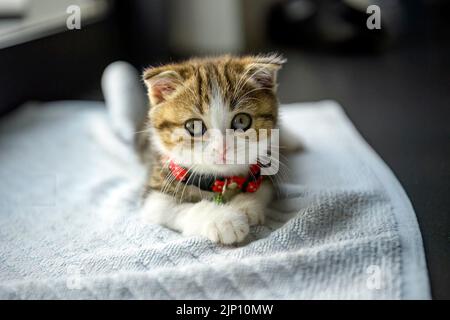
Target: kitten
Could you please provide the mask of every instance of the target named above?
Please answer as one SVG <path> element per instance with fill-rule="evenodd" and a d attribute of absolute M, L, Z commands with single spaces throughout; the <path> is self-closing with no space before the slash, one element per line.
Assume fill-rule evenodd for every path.
<path fill-rule="evenodd" d="M 151 221 L 179 231 L 185 235 L 201 235 L 221 244 L 232 244 L 240 242 L 248 235 L 250 226 L 264 223 L 264 210 L 273 198 L 273 187 L 268 178 L 261 175 L 258 154 L 244 163 L 229 163 L 236 155 L 249 151 L 228 143 L 224 137 L 228 129 L 237 130 L 232 134 L 238 139 L 243 139 L 254 145 L 261 142 L 261 129 L 266 129 L 270 138 L 270 129 L 277 127 L 278 103 L 276 95 L 276 74 L 286 60 L 277 55 L 236 57 L 227 55 L 213 58 L 193 59 L 177 64 L 170 64 L 145 70 L 143 78 L 147 87 L 150 107 L 144 130 L 138 138 L 138 146 L 143 159 L 149 164 L 150 169 L 144 197 L 143 212 Z M 256 132 L 256 136 L 248 137 L 251 131 Z M 212 138 L 218 135 L 223 139 Z M 195 142 L 200 148 L 195 149 Z"/>

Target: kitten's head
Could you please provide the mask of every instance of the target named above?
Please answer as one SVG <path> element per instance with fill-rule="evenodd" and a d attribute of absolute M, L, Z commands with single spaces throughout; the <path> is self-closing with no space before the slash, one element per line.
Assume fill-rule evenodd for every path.
<path fill-rule="evenodd" d="M 276 74 L 286 60 L 276 55 L 270 56 L 252 56 L 240 57 L 224 56 L 212 58 L 194 59 L 182 63 L 166 65 L 145 70 L 143 77 L 146 84 L 151 105 L 149 112 L 149 124 L 153 143 L 161 153 L 181 165 L 192 168 L 197 172 L 227 175 L 245 173 L 248 169 L 248 163 L 256 163 L 255 155 L 247 156 L 247 165 L 234 161 L 241 153 L 246 152 L 239 142 L 239 138 L 243 138 L 250 142 L 246 146 L 260 143 L 260 129 L 266 129 L 268 136 L 277 123 L 278 105 L 276 94 Z M 235 130 L 234 135 L 237 139 L 235 144 L 230 143 L 227 129 Z"/>

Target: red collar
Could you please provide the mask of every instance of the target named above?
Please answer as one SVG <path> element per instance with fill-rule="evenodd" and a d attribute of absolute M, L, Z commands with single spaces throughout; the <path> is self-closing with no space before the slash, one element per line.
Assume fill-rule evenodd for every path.
<path fill-rule="evenodd" d="M 175 179 L 189 185 L 194 185 L 203 190 L 222 194 L 227 189 L 237 189 L 243 192 L 247 192 L 252 193 L 257 191 L 261 184 L 263 179 L 259 165 L 255 164 L 250 165 L 248 174 L 246 177 L 240 176 L 227 176 L 219 177 L 212 175 L 208 175 L 190 174 L 187 169 L 175 163 L 171 160 L 169 164 L 169 168 Z"/>

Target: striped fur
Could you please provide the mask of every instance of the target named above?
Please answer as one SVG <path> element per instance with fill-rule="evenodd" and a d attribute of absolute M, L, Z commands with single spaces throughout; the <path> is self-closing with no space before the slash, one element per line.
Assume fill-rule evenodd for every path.
<path fill-rule="evenodd" d="M 147 190 L 153 189 L 174 195 L 178 194 L 177 189 L 178 182 L 167 182 L 168 172 L 162 161 L 163 156 L 173 157 L 174 150 L 181 147 L 182 141 L 174 138 L 172 133 L 177 129 L 183 130 L 187 119 L 202 119 L 208 129 L 212 127 L 222 130 L 230 128 L 230 119 L 237 113 L 244 112 L 252 116 L 252 128 L 258 132 L 259 129 L 271 129 L 276 126 L 278 115 L 278 104 L 276 94 L 276 74 L 285 60 L 277 55 L 237 57 L 226 55 L 224 56 L 188 60 L 188 61 L 149 68 L 143 73 L 143 78 L 147 86 L 150 103 L 150 107 L 144 133 L 139 138 L 140 151 L 144 158 L 148 158 L 149 152 L 148 138 L 154 147 L 152 155 L 154 164 L 148 180 Z M 198 201 L 198 190 L 194 187 L 189 187 L 185 196 L 192 201 Z M 236 168 L 230 166 L 230 170 L 241 170 Z"/>

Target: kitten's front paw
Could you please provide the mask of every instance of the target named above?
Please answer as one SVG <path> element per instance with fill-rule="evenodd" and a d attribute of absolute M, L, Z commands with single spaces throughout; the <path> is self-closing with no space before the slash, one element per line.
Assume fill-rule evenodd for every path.
<path fill-rule="evenodd" d="M 245 215 L 229 205 L 218 205 L 210 201 L 204 200 L 193 205 L 181 223 L 183 227 L 183 234 L 188 235 L 202 235 L 215 242 L 225 244 L 232 244 L 240 242 L 245 239 L 249 232 L 249 226 L 247 217 Z"/>
<path fill-rule="evenodd" d="M 247 216 L 248 220 L 250 226 L 259 225 L 263 225 L 265 221 L 264 208 L 261 206 L 252 206 L 254 207 L 249 207 L 243 208 L 243 213 Z"/>
<path fill-rule="evenodd" d="M 220 210 L 224 212 L 217 213 L 211 221 L 207 222 L 204 228 L 204 235 L 214 242 L 225 244 L 231 244 L 238 243 L 245 239 L 249 232 L 249 226 L 248 221 L 246 216 L 240 213 L 229 210 L 231 209 L 225 206 Z"/>
<path fill-rule="evenodd" d="M 244 194 L 240 194 L 235 197 L 230 204 L 234 208 L 238 211 L 243 213 L 247 217 L 249 226 L 259 225 L 263 225 L 265 221 L 265 206 L 257 201 L 249 201 L 248 197 Z"/>

